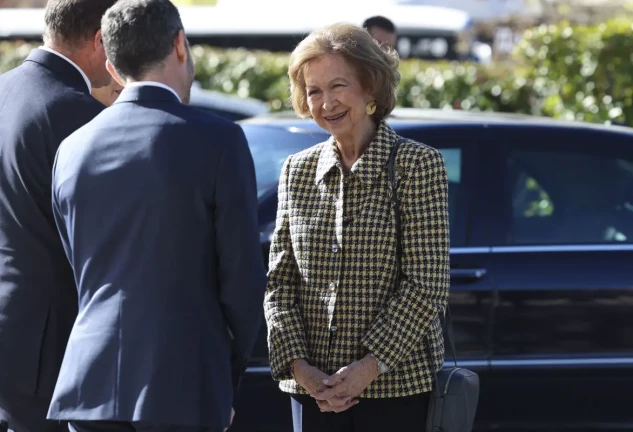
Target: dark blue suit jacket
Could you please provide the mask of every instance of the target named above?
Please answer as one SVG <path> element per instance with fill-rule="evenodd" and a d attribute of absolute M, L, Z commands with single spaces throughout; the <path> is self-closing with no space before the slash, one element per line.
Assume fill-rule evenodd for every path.
<path fill-rule="evenodd" d="M 53 207 L 59 230 L 78 282 L 79 312 L 69 342 L 48 416 L 53 419 L 143 421 L 160 424 L 202 426 L 218 428 L 227 427 L 237 381 L 254 346 L 260 323 L 266 277 L 258 233 L 256 183 L 252 158 L 242 129 L 236 124 L 182 105 L 171 91 L 153 86 L 126 88 L 117 102 L 62 143 L 55 163 L 53 185 Z"/>
<path fill-rule="evenodd" d="M 68 337 L 77 313 L 77 296 L 72 271 L 65 254 L 54 222 L 51 205 L 51 172 L 56 151 L 63 139 L 96 116 L 106 107 L 90 96 L 88 87 L 79 71 L 66 60 L 44 50 L 34 49 L 22 65 L 0 76 L 0 392 L 7 395 L 17 392 L 28 395 L 51 396 L 54 387 Z"/>

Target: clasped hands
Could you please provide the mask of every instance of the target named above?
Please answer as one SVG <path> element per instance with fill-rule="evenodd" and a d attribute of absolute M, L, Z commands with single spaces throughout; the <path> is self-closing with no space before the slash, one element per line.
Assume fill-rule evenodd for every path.
<path fill-rule="evenodd" d="M 334 374 L 330 376 L 308 363 L 305 359 L 297 360 L 292 364 L 295 379 L 316 401 L 321 411 L 339 413 L 347 410 L 359 402 L 357 398 L 379 375 L 376 361 L 372 356 L 368 355 L 361 359 L 356 361 L 347 366 L 342 368 Z"/>

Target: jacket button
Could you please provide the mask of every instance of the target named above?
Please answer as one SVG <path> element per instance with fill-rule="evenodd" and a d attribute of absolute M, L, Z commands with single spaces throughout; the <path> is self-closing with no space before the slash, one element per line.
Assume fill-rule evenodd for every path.
<path fill-rule="evenodd" d="M 338 247 L 335 243 L 332 247 L 332 251 L 335 253 L 338 252 Z"/>
<path fill-rule="evenodd" d="M 329 284 L 329 287 L 330 291 L 334 291 L 336 288 L 336 284 L 333 282 Z"/>

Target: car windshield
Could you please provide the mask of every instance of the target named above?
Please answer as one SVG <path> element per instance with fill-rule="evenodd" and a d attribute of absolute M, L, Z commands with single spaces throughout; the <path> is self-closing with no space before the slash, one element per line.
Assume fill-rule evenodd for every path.
<path fill-rule="evenodd" d="M 272 188 L 276 188 L 282 167 L 287 157 L 328 139 L 329 135 L 324 132 L 296 131 L 277 127 L 263 125 L 241 124 L 247 138 L 254 162 L 257 179 L 257 188 L 258 198 Z"/>

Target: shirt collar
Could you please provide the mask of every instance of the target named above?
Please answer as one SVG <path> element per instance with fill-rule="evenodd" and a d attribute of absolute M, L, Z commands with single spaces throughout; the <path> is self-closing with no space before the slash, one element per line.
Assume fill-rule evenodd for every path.
<path fill-rule="evenodd" d="M 81 68 L 75 63 L 67 57 L 64 55 L 52 49 L 45 46 L 40 46 L 39 49 L 49 52 L 56 55 L 60 57 L 68 62 L 78 70 L 83 78 L 87 86 L 89 93 L 91 93 L 92 88 L 91 83 L 87 76 Z"/>
<path fill-rule="evenodd" d="M 167 90 L 171 92 L 177 97 L 179 102 L 182 103 L 182 101 L 180 97 L 173 88 L 170 87 L 163 83 L 152 81 L 137 81 L 139 82 L 134 82 L 126 85 L 126 87 L 152 86 L 159 87 Z"/>
<path fill-rule="evenodd" d="M 385 168 L 392 148 L 398 140 L 398 136 L 392 128 L 383 120 L 379 125 L 375 136 L 367 149 L 355 163 L 352 167 L 351 172 L 363 183 L 370 184 L 378 178 Z M 336 141 L 332 136 L 324 145 L 321 151 L 317 165 L 315 180 L 317 184 L 322 181 L 327 174 L 335 167 L 341 167 L 341 162 L 340 155 L 336 146 Z"/>
<path fill-rule="evenodd" d="M 321 182 L 326 175 L 336 166 L 341 166 L 340 156 L 336 147 L 336 140 L 331 136 L 324 144 L 321 150 L 316 170 L 316 176 L 315 181 L 317 184 Z"/>

